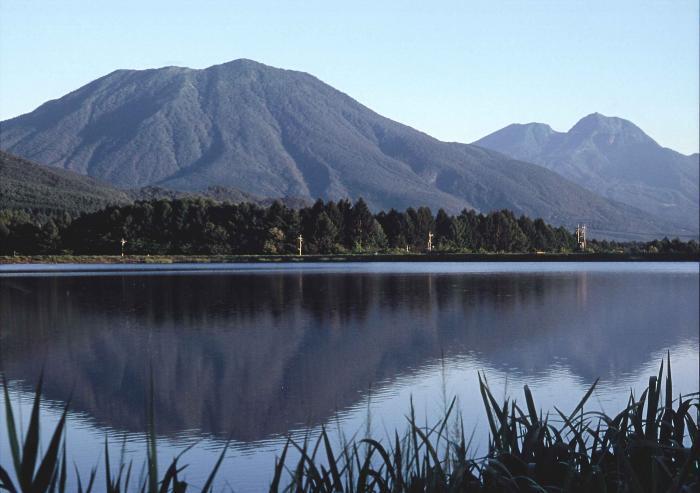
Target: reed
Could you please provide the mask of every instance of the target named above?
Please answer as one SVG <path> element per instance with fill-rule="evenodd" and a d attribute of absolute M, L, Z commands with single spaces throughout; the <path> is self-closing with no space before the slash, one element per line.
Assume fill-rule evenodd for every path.
<path fill-rule="evenodd" d="M 346 441 L 335 449 L 324 427 L 316 440 L 287 441 L 271 472 L 270 493 L 289 492 L 425 493 L 518 492 L 690 492 L 700 489 L 700 433 L 698 427 L 700 393 L 680 395 L 674 400 L 670 354 L 655 376 L 650 377 L 648 386 L 638 398 L 631 392 L 626 407 L 614 416 L 584 409 L 595 388 L 597 380 L 588 390 L 573 411 L 567 414 L 556 408 L 546 415 L 538 409 L 528 385 L 524 387 L 524 407 L 515 400 L 498 401 L 489 388 L 485 375 L 479 374 L 480 391 L 490 432 L 488 451 L 483 457 L 474 457 L 454 400 L 447 407 L 443 418 L 430 427 L 418 425 L 412 402 L 407 417 L 407 430 L 384 440 L 369 438 Z M 27 432 L 23 439 L 17 433 L 6 383 L 3 382 L 12 466 L 0 463 L 0 488 L 13 492 L 65 492 L 68 457 L 64 434 L 67 405 L 43 455 L 38 449 L 39 409 L 42 383 L 40 378 Z M 133 491 L 146 493 L 185 492 L 189 486 L 179 479 L 181 453 L 162 474 L 158 471 L 152 391 L 148 408 L 147 455 L 144 478 L 132 482 L 132 463 L 125 464 L 123 456 L 115 466 L 105 443 L 105 485 L 99 490 L 114 493 Z M 229 445 L 227 441 L 202 490 L 210 493 Z M 80 492 L 89 492 L 96 488 L 96 469 L 83 481 L 76 468 L 76 483 Z M 13 467 L 17 483 L 10 478 L 7 467 Z M 290 460 L 290 450 L 296 450 L 299 459 Z"/>
<path fill-rule="evenodd" d="M 16 427 L 6 379 L 3 378 L 3 385 L 6 419 L 6 428 L 12 459 L 15 481 L 11 477 L 6 465 L 0 462 L 0 490 L 5 490 L 11 493 L 66 493 L 67 489 L 67 465 L 68 457 L 65 436 L 65 425 L 70 399 L 64 408 L 60 419 L 51 437 L 49 445 L 43 455 L 39 451 L 40 404 L 43 376 L 40 376 L 35 392 L 31 415 L 25 437 L 22 441 Z M 153 389 L 152 381 L 151 390 L 148 400 L 147 413 L 147 461 L 144 465 L 145 474 L 138 480 L 132 482 L 132 462 L 126 463 L 122 454 L 116 467 L 109 453 L 109 444 L 105 437 L 104 456 L 104 485 L 100 487 L 96 481 L 97 467 L 93 467 L 85 481 L 75 466 L 75 481 L 78 493 L 90 493 L 94 491 L 103 491 L 107 493 L 124 493 L 129 492 L 152 493 L 186 493 L 188 484 L 179 480 L 178 475 L 183 469 L 178 464 L 182 456 L 189 448 L 184 450 L 174 458 L 164 473 L 159 473 L 157 459 Z M 212 493 L 214 480 L 229 446 L 230 439 L 224 446 L 201 491 L 205 493 Z"/>

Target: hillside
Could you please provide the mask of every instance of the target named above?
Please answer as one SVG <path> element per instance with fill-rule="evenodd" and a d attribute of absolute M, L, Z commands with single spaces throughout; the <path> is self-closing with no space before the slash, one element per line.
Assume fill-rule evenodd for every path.
<path fill-rule="evenodd" d="M 247 60 L 238 60 L 200 70 L 175 67 L 147 70 L 119 70 L 90 83 L 58 100 L 48 102 L 32 112 L 0 123 L 0 148 L 43 163 L 95 177 L 124 189 L 150 186 L 195 192 L 213 186 L 232 188 L 260 197 L 293 197 L 310 200 L 364 197 L 373 210 L 424 205 L 454 212 L 468 207 L 484 212 L 505 208 L 555 224 L 571 226 L 585 221 L 593 231 L 619 237 L 648 237 L 685 232 L 680 226 L 599 196 L 538 165 L 521 162 L 492 151 L 470 145 L 441 142 L 425 134 L 381 116 L 307 73 L 278 69 Z"/>
<path fill-rule="evenodd" d="M 37 210 L 47 212 L 66 211 L 72 213 L 94 211 L 111 204 L 124 204 L 131 201 L 125 192 L 115 189 L 92 178 L 69 171 L 43 166 L 7 153 L 0 151 L 0 208 Z"/>
<path fill-rule="evenodd" d="M 510 125 L 475 142 L 479 146 L 501 152 L 513 158 L 526 160 L 546 167 L 574 182 L 606 197 L 624 203 L 683 225 L 690 230 L 697 232 L 700 206 L 698 155 L 686 156 L 661 146 L 634 124 L 621 118 L 608 117 L 595 113 L 583 118 L 567 132 L 557 132 L 547 125 L 539 123 Z"/>
<path fill-rule="evenodd" d="M 293 197 L 271 198 L 262 198 L 231 188 L 213 186 L 194 192 L 173 190 L 156 187 L 146 187 L 128 190 L 120 190 L 92 178 L 69 171 L 41 165 L 0 150 L 0 209 L 19 209 L 49 212 L 65 211 L 74 214 L 96 211 L 108 205 L 122 205 L 141 200 L 195 198 L 210 199 L 217 202 L 228 202 L 233 203 L 248 202 L 266 206 L 277 200 L 289 207 L 297 208 L 310 205 L 310 201 Z"/>

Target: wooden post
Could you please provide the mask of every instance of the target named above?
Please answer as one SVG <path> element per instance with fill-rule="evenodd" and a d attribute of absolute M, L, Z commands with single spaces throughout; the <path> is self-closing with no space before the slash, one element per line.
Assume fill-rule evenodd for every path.
<path fill-rule="evenodd" d="M 582 225 L 577 225 L 576 229 L 577 245 L 581 251 L 585 251 L 586 247 L 586 224 Z"/>

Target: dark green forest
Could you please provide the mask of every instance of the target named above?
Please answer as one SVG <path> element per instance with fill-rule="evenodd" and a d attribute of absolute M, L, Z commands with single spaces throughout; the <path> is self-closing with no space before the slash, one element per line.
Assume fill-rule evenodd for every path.
<path fill-rule="evenodd" d="M 432 233 L 432 250 L 436 252 L 486 253 L 495 252 L 542 252 L 565 253 L 578 250 L 574 232 L 523 216 L 517 217 L 506 209 L 483 215 L 467 209 L 456 215 L 450 215 L 441 209 L 435 215 L 428 207 L 410 208 L 404 211 L 391 210 L 373 214 L 361 198 L 354 203 L 347 200 L 323 202 L 319 200 L 312 206 L 294 210 L 277 201 L 266 207 L 250 203 L 223 203 L 201 198 L 184 198 L 141 201 L 127 205 L 113 206 L 74 217 L 67 213 L 46 213 L 6 209 L 0 211 L 0 255 L 68 254 L 85 255 L 119 255 L 122 249 L 121 240 L 125 239 L 124 254 L 155 255 L 228 255 L 251 254 L 285 255 L 298 253 L 298 236 L 303 236 L 303 254 L 388 253 L 419 253 L 427 251 L 428 236 Z M 665 239 L 648 242 L 628 242 L 588 241 L 587 252 L 698 254 L 698 242 Z"/>

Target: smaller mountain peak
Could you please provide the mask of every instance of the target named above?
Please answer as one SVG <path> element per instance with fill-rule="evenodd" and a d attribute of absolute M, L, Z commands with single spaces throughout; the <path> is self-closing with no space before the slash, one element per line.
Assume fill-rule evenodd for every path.
<path fill-rule="evenodd" d="M 607 120 L 611 120 L 616 117 L 609 117 L 598 112 L 594 112 L 587 115 L 582 118 L 575 124 L 573 128 L 577 126 L 590 125 L 599 125 L 604 124 Z"/>
<path fill-rule="evenodd" d="M 550 135 L 556 132 L 547 124 L 535 122 L 531 122 L 529 123 L 516 123 L 510 124 L 503 128 L 494 132 L 487 137 L 494 135 L 509 135 L 513 136 L 532 135 Z"/>
<path fill-rule="evenodd" d="M 552 137 L 557 132 L 552 129 L 550 125 L 544 123 L 530 122 L 531 123 L 519 124 L 513 124 L 506 128 L 506 133 L 510 133 L 514 136 L 520 135 L 524 138 L 533 140 L 540 143 L 543 143 Z"/>
<path fill-rule="evenodd" d="M 570 132 L 583 132 L 588 133 L 592 131 L 601 130 L 605 129 L 610 130 L 621 129 L 625 127 L 635 127 L 632 123 L 626 120 L 616 117 L 609 117 L 597 112 L 588 115 L 579 120 L 571 129 Z"/>
<path fill-rule="evenodd" d="M 523 124 L 517 123 L 511 124 L 478 140 L 474 144 L 487 148 L 493 149 L 511 155 L 516 155 L 520 158 L 529 159 L 540 151 L 558 132 L 554 131 L 548 124 L 532 122 Z"/>
<path fill-rule="evenodd" d="M 513 123 L 506 126 L 501 129 L 502 130 L 510 129 L 513 130 L 552 130 L 548 124 L 536 122 L 531 122 L 527 123 Z"/>
<path fill-rule="evenodd" d="M 524 128 L 531 132 L 539 134 L 551 134 L 555 132 L 549 124 L 536 122 L 532 122 L 524 124 L 520 124 L 521 128 Z"/>
<path fill-rule="evenodd" d="M 630 121 L 617 117 L 610 117 L 597 112 L 585 116 L 580 120 L 571 128 L 570 133 L 583 133 L 587 134 L 594 133 L 608 133 L 617 134 L 621 133 L 638 134 L 645 135 L 642 130 Z"/>

